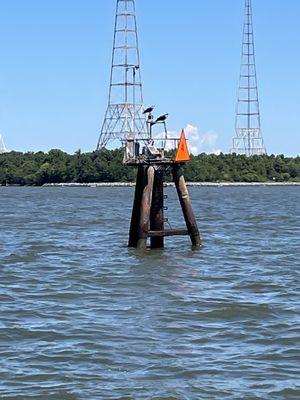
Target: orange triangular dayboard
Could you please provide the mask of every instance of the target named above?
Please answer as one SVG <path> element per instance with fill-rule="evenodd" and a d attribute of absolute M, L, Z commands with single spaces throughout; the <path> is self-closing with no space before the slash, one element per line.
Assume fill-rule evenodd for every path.
<path fill-rule="evenodd" d="M 190 156 L 187 144 L 187 142 L 184 130 L 182 130 L 182 131 L 179 143 L 175 160 L 175 162 L 185 162 L 190 161 Z"/>

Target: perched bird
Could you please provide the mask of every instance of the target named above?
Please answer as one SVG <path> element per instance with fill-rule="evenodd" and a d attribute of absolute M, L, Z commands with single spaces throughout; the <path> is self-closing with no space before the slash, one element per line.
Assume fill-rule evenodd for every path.
<path fill-rule="evenodd" d="M 155 107 L 156 106 L 152 106 L 150 107 L 149 107 L 145 110 L 144 110 L 143 114 L 145 114 L 152 113 Z"/>
<path fill-rule="evenodd" d="M 161 116 L 156 119 L 155 123 L 160 123 L 161 121 L 161 123 L 165 122 L 169 115 L 168 113 L 166 114 L 165 114 Z"/>

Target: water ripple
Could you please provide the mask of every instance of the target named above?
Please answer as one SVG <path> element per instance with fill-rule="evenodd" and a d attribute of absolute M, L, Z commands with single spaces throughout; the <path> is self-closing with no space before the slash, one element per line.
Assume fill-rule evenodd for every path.
<path fill-rule="evenodd" d="M 292 399 L 300 399 L 300 318 L 299 283 L 300 191 L 299 187 L 267 188 L 193 188 L 191 192 L 195 213 L 201 227 L 205 245 L 201 251 L 192 252 L 187 239 L 172 238 L 168 241 L 166 250 L 151 251 L 141 254 L 126 247 L 130 211 L 133 192 L 131 188 L 0 188 L 1 203 L 0 210 L 1 229 L 0 242 L 0 398 L 25 400 L 130 399 L 180 400 L 185 399 Z M 183 224 L 174 191 L 169 188 L 169 218 L 172 225 Z"/>

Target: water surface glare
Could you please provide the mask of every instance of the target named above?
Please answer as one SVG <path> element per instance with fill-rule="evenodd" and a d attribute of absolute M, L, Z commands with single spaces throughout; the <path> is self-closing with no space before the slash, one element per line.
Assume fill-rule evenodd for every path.
<path fill-rule="evenodd" d="M 202 232 L 204 246 L 200 251 L 192 252 L 187 238 L 170 238 L 164 251 L 151 251 L 141 254 L 126 247 L 133 192 L 131 188 L 18 188 L 7 187 L 0 189 L 0 398 L 24 400 L 123 399 L 185 400 L 208 399 L 300 399 L 300 312 L 299 289 L 300 187 L 192 188 L 191 193 L 194 210 Z M 184 227 L 174 188 L 168 188 L 168 216 L 172 226 Z"/>

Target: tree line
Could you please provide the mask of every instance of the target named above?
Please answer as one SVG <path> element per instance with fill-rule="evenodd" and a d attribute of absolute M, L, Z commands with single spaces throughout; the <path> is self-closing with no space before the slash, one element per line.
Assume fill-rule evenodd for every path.
<path fill-rule="evenodd" d="M 39 186 L 49 183 L 69 183 L 76 182 L 80 183 L 103 182 L 128 182 L 135 181 L 136 170 L 123 164 L 123 149 L 109 150 L 105 149 L 97 152 L 83 153 L 79 150 L 73 156 L 55 148 L 47 153 L 41 152 L 34 152 L 23 153 L 14 151 L 0 155 L 0 185 L 34 185 Z M 232 154 L 224 154 L 216 155 L 203 153 L 197 156 L 192 156 L 190 162 L 186 164 L 185 173 L 187 181 L 200 182 L 263 182 L 274 181 L 279 182 L 300 181 L 300 157 L 290 158 L 283 155 L 257 156 L 249 157 Z"/>

